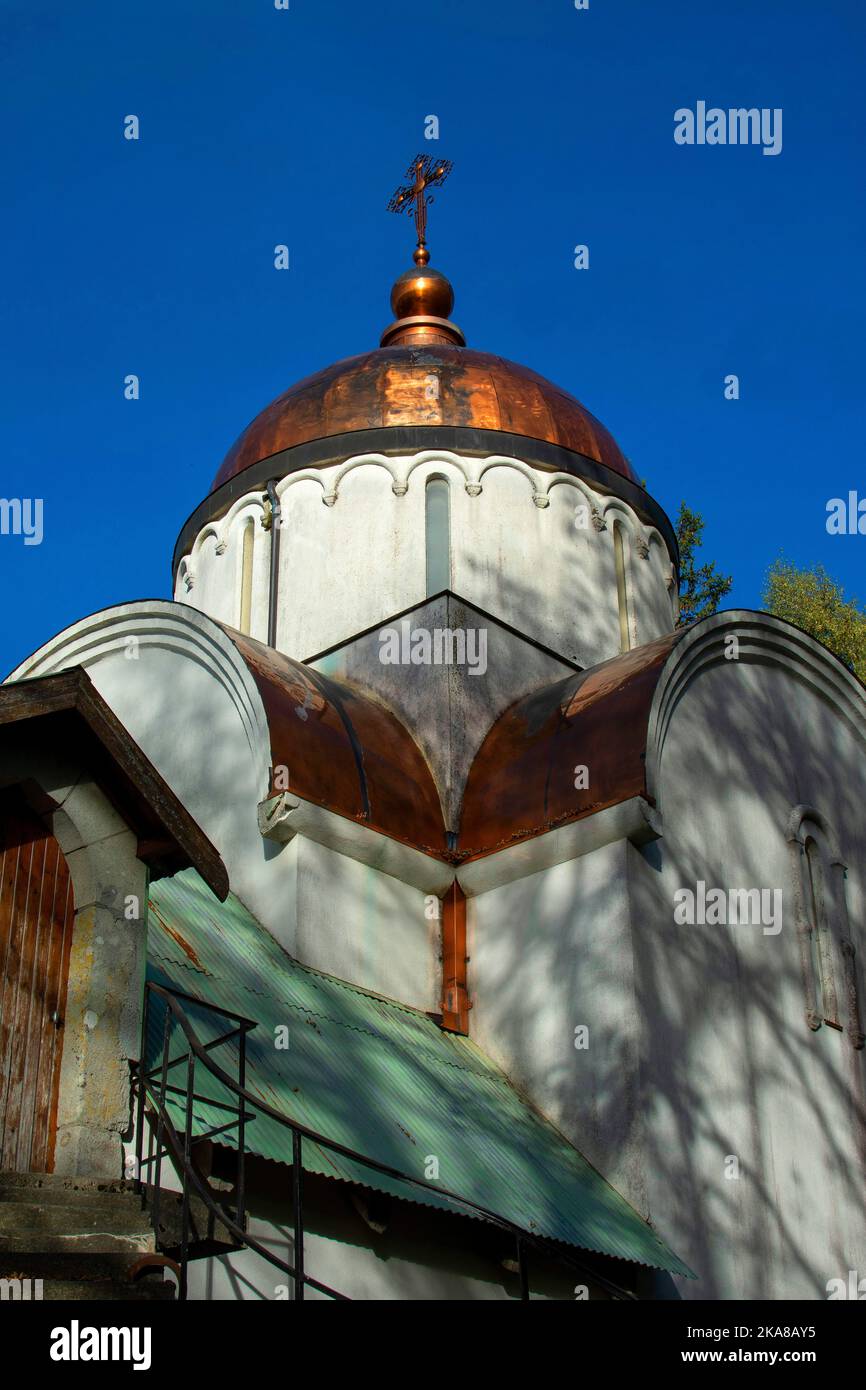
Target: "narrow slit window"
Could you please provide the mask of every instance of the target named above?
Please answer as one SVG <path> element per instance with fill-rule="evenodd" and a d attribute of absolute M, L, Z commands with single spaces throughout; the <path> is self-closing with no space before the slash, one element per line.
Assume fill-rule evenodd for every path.
<path fill-rule="evenodd" d="M 250 518 L 244 525 L 242 536 L 241 597 L 239 630 L 246 635 L 251 635 L 252 587 L 253 576 L 254 522 Z"/>
<path fill-rule="evenodd" d="M 631 627 L 627 588 L 625 550 L 622 533 L 622 528 L 620 522 L 615 522 L 613 528 L 613 538 L 614 548 L 621 651 L 626 652 L 631 648 Z"/>
<path fill-rule="evenodd" d="M 837 998 L 834 974 L 832 944 L 827 917 L 826 884 L 820 846 L 812 839 L 807 843 L 806 852 L 810 893 L 810 947 L 816 1009 L 824 1022 L 837 1029 L 841 1027 L 837 1014 Z"/>
<path fill-rule="evenodd" d="M 426 547 L 426 589 L 429 596 L 451 587 L 450 540 L 450 510 L 449 483 L 443 478 L 430 478 L 426 484 L 425 503 Z"/>
<path fill-rule="evenodd" d="M 817 858 L 815 841 L 810 841 L 806 850 L 806 860 L 809 880 L 810 936 L 810 954 L 816 1010 L 823 1012 L 823 967 L 821 957 L 819 896 L 819 884 L 820 866 Z"/>

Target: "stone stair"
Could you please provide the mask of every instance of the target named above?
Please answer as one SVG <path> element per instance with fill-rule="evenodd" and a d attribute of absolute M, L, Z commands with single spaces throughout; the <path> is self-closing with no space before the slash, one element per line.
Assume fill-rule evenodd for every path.
<path fill-rule="evenodd" d="M 133 1300 L 174 1299 L 174 1285 L 161 1277 L 166 1262 L 157 1256 L 151 1221 L 130 1181 L 71 1177 L 54 1174 L 0 1172 L 0 1280 L 31 1280 L 29 1296 L 33 1296 L 33 1280 L 42 1280 L 42 1297 L 47 1300 Z M 17 1296 L 9 1285 L 3 1291 L 5 1298 Z"/>

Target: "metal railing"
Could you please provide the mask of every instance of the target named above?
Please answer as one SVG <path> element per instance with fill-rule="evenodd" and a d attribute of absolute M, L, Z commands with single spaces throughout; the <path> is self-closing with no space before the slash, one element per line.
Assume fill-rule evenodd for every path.
<path fill-rule="evenodd" d="M 303 1143 L 308 1141 L 383 1175 L 448 1200 L 459 1210 L 499 1228 L 514 1239 L 522 1301 L 530 1300 L 527 1248 L 533 1248 L 581 1273 L 616 1299 L 634 1300 L 636 1296 L 541 1237 L 534 1236 L 498 1214 L 447 1189 L 362 1154 L 295 1121 L 246 1089 L 246 1037 L 257 1025 L 256 1021 L 149 980 L 145 990 L 140 1059 L 134 1068 L 134 1092 L 136 1099 L 136 1189 L 144 1199 L 152 1188 L 151 1220 L 159 1233 L 162 1160 L 169 1157 L 181 1182 L 181 1223 L 178 1297 L 187 1298 L 191 1227 L 191 1193 L 195 1193 L 213 1219 L 239 1244 L 252 1250 L 293 1280 L 293 1299 L 302 1301 L 307 1287 L 339 1301 L 352 1300 L 306 1273 L 304 1258 Z M 281 1259 L 246 1230 L 246 1128 L 260 1113 L 291 1132 L 291 1189 L 294 1229 L 293 1264 Z M 236 1177 L 231 1208 L 217 1197 L 193 1160 L 192 1143 L 227 1135 L 236 1129 Z M 149 1021 L 154 996 L 163 1002 L 165 1013 L 161 1059 L 152 1069 L 146 1066 Z M 233 1024 L 207 1043 L 200 1041 L 183 1003 Z M 196 1065 L 203 1066 L 236 1100 L 236 1106 L 195 1093 Z M 226 1122 L 192 1135 L 195 1101 L 232 1115 Z M 238 1039 L 237 1077 L 232 1077 L 210 1056 L 214 1049 Z M 179 1025 L 189 1050 L 171 1058 L 172 1023 Z M 184 1107 L 184 1128 L 179 1134 L 168 1109 L 170 1095 Z M 169 1085 L 169 1072 L 186 1065 L 186 1086 Z M 145 1127 L 149 1152 L 144 1156 Z"/>

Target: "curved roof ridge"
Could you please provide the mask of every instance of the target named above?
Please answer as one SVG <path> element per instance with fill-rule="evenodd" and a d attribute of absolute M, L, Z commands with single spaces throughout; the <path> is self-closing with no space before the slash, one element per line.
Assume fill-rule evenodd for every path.
<path fill-rule="evenodd" d="M 491 727 L 470 768 L 463 799 L 459 837 L 459 856 L 462 861 L 490 854 L 636 796 L 647 797 L 645 759 L 648 725 L 656 686 L 669 655 L 689 629 L 682 628 L 576 674 L 567 676 L 527 695 L 505 710 Z M 575 770 L 582 764 L 592 769 L 587 787 L 576 786 Z"/>
<path fill-rule="evenodd" d="M 220 624 L 239 652 L 259 690 L 269 726 L 272 760 L 270 794 L 284 790 L 431 855 L 445 857 L 446 835 L 440 799 L 431 770 L 413 736 L 389 706 L 359 688 L 334 679 L 227 626 Z M 275 783 L 275 770 L 284 766 L 288 785 Z"/>

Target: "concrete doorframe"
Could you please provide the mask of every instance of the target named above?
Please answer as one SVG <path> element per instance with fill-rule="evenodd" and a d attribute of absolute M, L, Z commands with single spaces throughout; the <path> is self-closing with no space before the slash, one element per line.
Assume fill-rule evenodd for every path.
<path fill-rule="evenodd" d="M 137 839 L 94 782 L 79 782 L 52 817 L 52 830 L 69 864 L 75 908 L 69 968 L 55 1148 L 55 1172 L 68 1174 L 118 1177 L 123 1173 L 122 1139 L 131 1126 L 131 1062 L 138 1059 L 146 966 L 148 870 L 137 856 Z"/>

